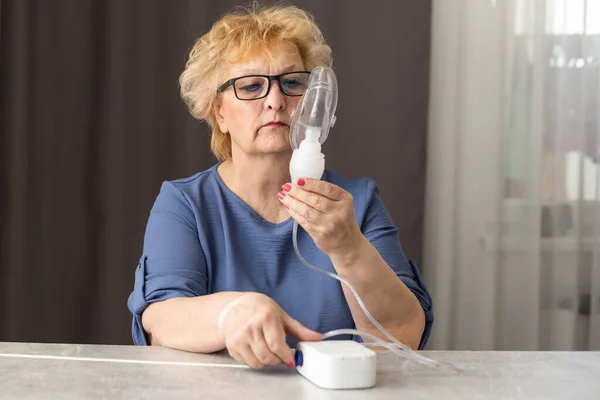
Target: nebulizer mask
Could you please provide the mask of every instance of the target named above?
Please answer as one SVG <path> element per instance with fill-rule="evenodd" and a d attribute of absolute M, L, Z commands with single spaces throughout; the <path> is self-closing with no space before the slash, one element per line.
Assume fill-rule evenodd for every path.
<path fill-rule="evenodd" d="M 335 74 L 331 68 L 323 67 L 317 67 L 310 74 L 307 89 L 293 113 L 290 128 L 290 141 L 293 152 L 289 168 L 292 182 L 297 183 L 299 178 L 307 178 L 321 179 L 325 168 L 325 158 L 321 150 L 321 146 L 327 138 L 330 130 L 334 125 L 336 120 L 335 113 L 337 107 L 338 93 L 337 80 Z M 296 220 L 293 227 L 293 243 L 296 254 L 300 260 L 306 267 L 335 279 L 346 285 L 353 294 L 367 317 L 391 342 L 386 342 L 369 333 L 351 329 L 340 329 L 325 333 L 321 339 L 342 335 L 356 335 L 373 341 L 367 345 L 385 347 L 399 355 L 420 363 L 436 367 L 444 366 L 454 368 L 449 364 L 436 362 L 417 353 L 408 346 L 399 342 L 371 315 L 357 292 L 349 282 L 335 274 L 316 267 L 309 263 L 301 254 L 297 243 L 298 231 L 298 222 Z"/>
<path fill-rule="evenodd" d="M 310 74 L 307 90 L 302 97 L 299 103 L 292 113 L 292 119 L 290 127 L 290 143 L 293 150 L 293 155 L 290 164 L 290 175 L 294 184 L 301 177 L 308 178 L 321 179 L 324 169 L 324 156 L 321 151 L 321 146 L 327 138 L 330 128 L 334 126 L 336 118 L 335 114 L 338 97 L 336 76 L 331 68 L 317 67 Z"/>

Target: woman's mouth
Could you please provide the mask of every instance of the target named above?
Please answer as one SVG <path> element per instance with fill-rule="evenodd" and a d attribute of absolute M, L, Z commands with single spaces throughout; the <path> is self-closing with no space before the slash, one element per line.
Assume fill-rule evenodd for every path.
<path fill-rule="evenodd" d="M 270 127 L 274 128 L 288 126 L 287 124 L 281 122 L 275 121 L 271 122 L 270 122 L 264 125 L 264 127 Z"/>

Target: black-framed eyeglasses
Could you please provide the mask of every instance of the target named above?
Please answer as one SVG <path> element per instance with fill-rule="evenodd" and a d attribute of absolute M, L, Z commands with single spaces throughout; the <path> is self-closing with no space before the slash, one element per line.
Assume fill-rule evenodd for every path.
<path fill-rule="evenodd" d="M 230 86 L 233 86 L 236 97 L 241 100 L 256 100 L 266 97 L 270 91 L 272 81 L 277 81 L 280 89 L 286 96 L 302 96 L 307 90 L 310 72 L 306 71 L 296 71 L 277 75 L 251 75 L 243 76 L 231 79 L 226 82 L 217 89 L 217 93 L 220 93 Z"/>

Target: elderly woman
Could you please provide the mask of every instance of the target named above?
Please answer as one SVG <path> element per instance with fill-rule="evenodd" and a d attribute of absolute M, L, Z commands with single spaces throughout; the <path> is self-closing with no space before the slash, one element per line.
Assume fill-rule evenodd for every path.
<path fill-rule="evenodd" d="M 352 293 L 337 281 L 304 267 L 293 250 L 292 233 L 294 219 L 302 226 L 298 239 L 299 250 L 311 263 L 347 279 L 357 290 L 371 314 L 396 338 L 414 348 L 425 346 L 433 319 L 431 299 L 415 265 L 405 257 L 395 228 L 371 179 L 348 179 L 326 170 L 321 180 L 303 179 L 290 183 L 289 165 L 292 152 L 289 141 L 291 113 L 306 89 L 309 73 L 315 66 L 331 66 L 331 51 L 311 16 L 297 8 L 283 6 L 245 10 L 223 16 L 194 46 L 180 79 L 181 93 L 194 117 L 208 122 L 212 129 L 211 147 L 219 162 L 209 169 L 188 178 L 163 183 L 149 217 L 142 256 L 135 274 L 135 284 L 127 305 L 133 315 L 133 341 L 139 345 L 158 345 L 187 351 L 206 353 L 227 349 L 232 358 L 255 368 L 282 363 L 293 366 L 292 348 L 297 341 L 319 341 L 322 332 L 343 328 L 354 328 L 384 337 L 365 315 Z"/>

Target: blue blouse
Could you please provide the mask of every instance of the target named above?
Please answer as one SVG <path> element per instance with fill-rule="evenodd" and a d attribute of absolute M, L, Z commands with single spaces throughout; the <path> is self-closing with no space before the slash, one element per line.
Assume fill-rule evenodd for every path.
<path fill-rule="evenodd" d="M 147 345 L 147 338 L 141 323 L 141 314 L 150 303 L 177 297 L 192 297 L 227 291 L 249 291 L 262 293 L 272 298 L 293 318 L 309 328 L 324 333 L 331 330 L 356 327 L 339 282 L 304 266 L 294 252 L 292 241 L 293 218 L 277 224 L 266 221 L 225 185 L 217 171 L 218 164 L 189 178 L 163 183 L 150 214 L 146 230 L 142 255 L 135 273 L 135 284 L 128 300 L 128 307 L 133 314 L 132 333 L 134 344 Z M 426 314 L 426 326 L 419 348 L 424 347 L 429 336 L 433 321 L 432 301 L 416 265 L 405 257 L 400 245 L 397 230 L 383 204 L 374 180 L 366 178 L 352 180 L 326 170 L 322 179 L 341 187 L 353 195 L 355 215 L 362 232 L 406 286 L 416 295 Z M 336 273 L 328 256 L 318 249 L 307 233 L 299 227 L 298 244 L 302 255 L 315 266 Z M 287 344 L 294 348 L 296 340 L 288 335 Z"/>

